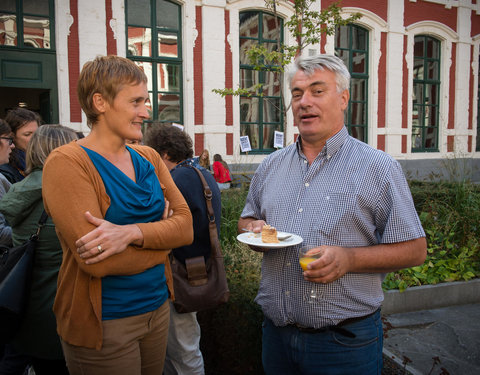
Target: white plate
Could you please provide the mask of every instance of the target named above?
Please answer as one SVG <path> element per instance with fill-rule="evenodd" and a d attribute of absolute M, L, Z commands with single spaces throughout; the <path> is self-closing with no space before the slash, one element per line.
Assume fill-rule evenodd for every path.
<path fill-rule="evenodd" d="M 297 245 L 303 242 L 303 240 L 299 235 L 292 234 L 291 237 L 278 243 L 266 243 L 262 242 L 261 237 L 261 233 L 254 233 L 248 232 L 250 233 L 242 233 L 237 236 L 237 240 L 248 245 L 250 245 L 265 248 L 285 248 L 285 247 Z M 278 232 L 278 235 L 286 235 L 290 234 L 285 232 Z"/>

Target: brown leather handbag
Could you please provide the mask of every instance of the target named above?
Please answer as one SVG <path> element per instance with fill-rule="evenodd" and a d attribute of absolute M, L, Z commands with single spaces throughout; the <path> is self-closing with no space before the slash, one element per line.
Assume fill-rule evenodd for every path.
<path fill-rule="evenodd" d="M 209 220 L 209 229 L 211 248 L 211 255 L 205 263 L 205 256 L 200 256 L 186 259 L 184 264 L 176 259 L 171 252 L 170 259 L 173 276 L 175 299 L 173 302 L 175 309 L 178 313 L 183 313 L 194 312 L 213 308 L 227 302 L 230 294 L 227 281 L 221 248 L 218 236 L 214 212 L 212 204 L 212 192 L 201 171 L 194 167 L 202 182 Z"/>

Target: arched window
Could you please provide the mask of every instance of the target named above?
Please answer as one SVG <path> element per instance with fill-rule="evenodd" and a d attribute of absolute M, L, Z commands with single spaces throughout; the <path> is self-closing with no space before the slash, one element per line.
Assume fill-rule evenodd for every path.
<path fill-rule="evenodd" d="M 263 85 L 261 90 L 252 90 L 251 95 L 240 96 L 240 135 L 249 137 L 252 153 L 264 154 L 274 151 L 274 131 L 283 131 L 283 106 L 281 92 L 282 88 L 280 83 L 283 78 L 282 73 L 274 66 L 265 66 L 260 70 L 256 70 L 249 60 L 246 52 L 250 46 L 257 44 L 263 45 L 270 51 L 275 51 L 282 41 L 283 29 L 283 24 L 282 20 L 262 11 L 249 11 L 240 13 L 240 87 L 244 89 L 250 89 L 259 83 Z"/>
<path fill-rule="evenodd" d="M 54 0 L 10 0 L 8 1 L 0 1 L 0 47 L 32 48 L 54 50 L 54 38 L 50 38 L 54 33 Z"/>
<path fill-rule="evenodd" d="M 439 104 L 440 92 L 440 41 L 428 35 L 419 35 L 414 37 L 414 60 L 412 106 L 412 152 L 427 152 L 438 151 Z"/>
<path fill-rule="evenodd" d="M 174 122 L 183 124 L 183 103 L 181 29 L 181 6 L 173 1 L 163 0 L 127 0 L 126 4 L 127 34 L 127 56 L 143 69 L 147 76 L 151 108 L 151 120 L 157 120 L 163 122 Z"/>
<path fill-rule="evenodd" d="M 367 95 L 368 91 L 368 80 L 369 76 L 368 65 L 369 56 L 368 35 L 368 30 L 353 24 L 343 26 L 337 26 L 335 36 L 335 54 L 343 60 L 351 75 L 350 94 L 350 99 L 347 111 L 345 111 L 345 124 L 352 136 L 366 143 L 368 140 L 368 99 Z"/>

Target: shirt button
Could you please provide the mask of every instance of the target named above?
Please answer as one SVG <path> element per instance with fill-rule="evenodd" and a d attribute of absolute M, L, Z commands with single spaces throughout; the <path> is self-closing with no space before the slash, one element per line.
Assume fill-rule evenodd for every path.
<path fill-rule="evenodd" d="M 305 187 L 309 187 L 310 186 L 308 182 L 306 184 L 305 182 Z"/>
<path fill-rule="evenodd" d="M 290 267 L 292 265 L 290 264 L 292 263 L 288 262 L 287 261 L 286 266 Z"/>
<path fill-rule="evenodd" d="M 299 213 L 303 212 L 303 208 L 299 208 L 298 211 Z"/>
<path fill-rule="evenodd" d="M 304 160 L 305 165 L 307 162 L 307 160 Z"/>
<path fill-rule="evenodd" d="M 327 155 L 327 160 L 331 158 L 331 155 Z"/>
<path fill-rule="evenodd" d="M 286 291 L 285 294 L 288 298 L 290 295 L 290 291 Z"/>
<path fill-rule="evenodd" d="M 325 199 L 328 200 L 331 198 L 328 196 L 326 196 Z"/>

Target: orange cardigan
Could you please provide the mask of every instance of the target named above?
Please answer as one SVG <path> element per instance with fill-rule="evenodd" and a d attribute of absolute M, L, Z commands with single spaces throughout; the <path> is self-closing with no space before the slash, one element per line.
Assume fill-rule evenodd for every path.
<path fill-rule="evenodd" d="M 173 214 L 170 218 L 156 222 L 137 224 L 144 236 L 143 247 L 129 246 L 122 253 L 116 254 L 96 264 L 88 265 L 77 254 L 75 241 L 96 227 L 88 223 L 84 216 L 85 211 L 90 211 L 93 216 L 103 218 L 110 204 L 102 179 L 85 151 L 75 141 L 54 150 L 47 159 L 43 172 L 42 189 L 45 208 L 54 221 L 63 252 L 63 260 L 58 276 L 57 293 L 53 309 L 56 316 L 58 333 L 63 340 L 73 345 L 100 350 L 102 346 L 101 277 L 108 275 L 126 275 L 138 273 L 159 264 L 164 264 L 169 292 L 173 299 L 173 285 L 170 265 L 167 258 L 170 250 L 193 242 L 193 229 L 191 213 L 182 195 L 175 185 L 169 172 L 157 152 L 147 146 L 130 146 L 154 165 L 163 191 L 170 204 Z"/>

